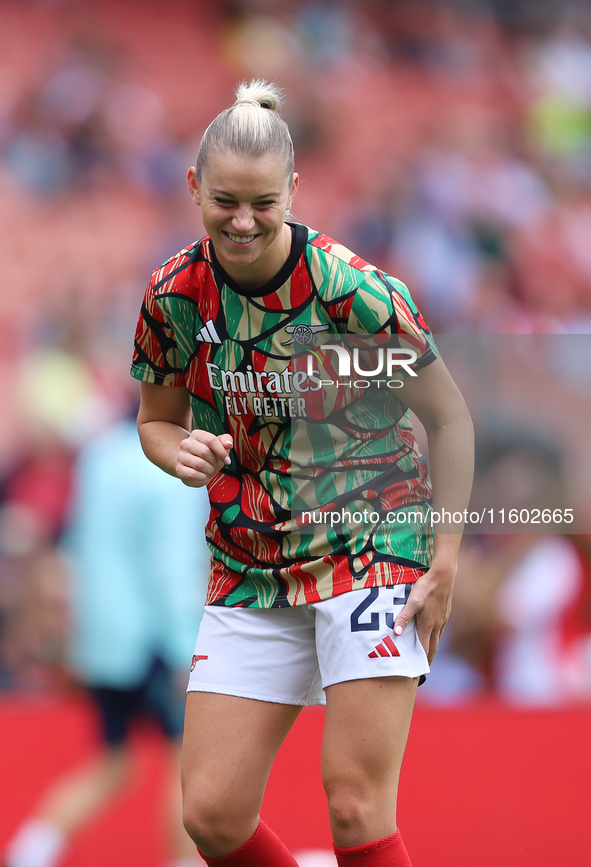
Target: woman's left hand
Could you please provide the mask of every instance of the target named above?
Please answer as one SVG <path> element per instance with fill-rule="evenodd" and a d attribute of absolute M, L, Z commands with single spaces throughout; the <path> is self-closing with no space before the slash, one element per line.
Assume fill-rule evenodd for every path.
<path fill-rule="evenodd" d="M 437 650 L 441 636 L 450 614 L 454 580 L 456 572 L 456 566 L 438 565 L 434 562 L 430 569 L 415 582 L 407 602 L 394 622 L 394 635 L 400 635 L 408 625 L 412 617 L 416 615 L 416 621 L 418 637 L 427 655 L 430 665 Z"/>

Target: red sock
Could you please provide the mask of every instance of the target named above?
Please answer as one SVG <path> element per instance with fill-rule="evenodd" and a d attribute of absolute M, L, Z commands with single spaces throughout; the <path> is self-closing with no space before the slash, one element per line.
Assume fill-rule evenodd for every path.
<path fill-rule="evenodd" d="M 411 862 L 399 831 L 386 838 L 356 847 L 350 848 L 342 848 L 335 845 L 334 849 L 339 867 L 412 867 Z"/>
<path fill-rule="evenodd" d="M 297 863 L 289 851 L 274 832 L 261 820 L 253 835 L 239 848 L 228 855 L 220 857 L 212 857 L 204 855 L 199 849 L 199 853 L 207 865 L 223 867 L 297 867 Z"/>

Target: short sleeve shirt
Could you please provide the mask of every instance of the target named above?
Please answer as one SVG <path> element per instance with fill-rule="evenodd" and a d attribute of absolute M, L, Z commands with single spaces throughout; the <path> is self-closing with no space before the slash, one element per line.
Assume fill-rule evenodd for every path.
<path fill-rule="evenodd" d="M 151 276 L 138 322 L 131 375 L 144 382 L 188 388 L 195 428 L 233 436 L 232 463 L 220 471 L 208 485 L 211 510 L 206 532 L 213 557 L 207 604 L 249 607 L 280 607 L 316 602 L 353 589 L 413 582 L 429 568 L 433 544 L 428 518 L 432 493 L 426 465 L 419 452 L 400 385 L 409 371 L 403 364 L 394 379 L 365 374 L 380 355 L 379 340 L 389 341 L 414 358 L 414 372 L 437 358 L 436 345 L 406 286 L 327 237 L 300 224 L 292 224 L 292 248 L 286 263 L 270 282 L 253 291 L 239 286 L 223 270 L 207 237 L 171 258 Z M 336 365 L 344 352 L 350 356 L 350 377 Z M 358 357 L 349 341 L 362 341 Z M 368 339 L 373 342 L 369 354 L 362 349 Z"/>

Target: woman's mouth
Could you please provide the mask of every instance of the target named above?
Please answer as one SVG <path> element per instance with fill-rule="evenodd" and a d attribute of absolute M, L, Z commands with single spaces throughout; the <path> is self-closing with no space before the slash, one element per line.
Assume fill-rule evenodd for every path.
<path fill-rule="evenodd" d="M 233 243 L 241 245 L 247 245 L 254 241 L 257 236 L 256 234 L 244 236 L 232 234 L 227 232 L 223 232 Z"/>

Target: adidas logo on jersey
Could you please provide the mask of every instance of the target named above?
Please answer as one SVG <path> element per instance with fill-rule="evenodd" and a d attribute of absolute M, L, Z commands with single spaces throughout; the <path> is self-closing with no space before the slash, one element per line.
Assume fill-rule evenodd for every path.
<path fill-rule="evenodd" d="M 376 645 L 375 650 L 368 654 L 368 658 L 391 657 L 399 657 L 400 654 L 394 642 L 390 636 L 385 636 L 383 640 Z"/>
<path fill-rule="evenodd" d="M 216 343 L 221 344 L 222 342 L 215 328 L 213 320 L 209 319 L 196 335 L 196 337 L 199 341 L 207 343 Z"/>

